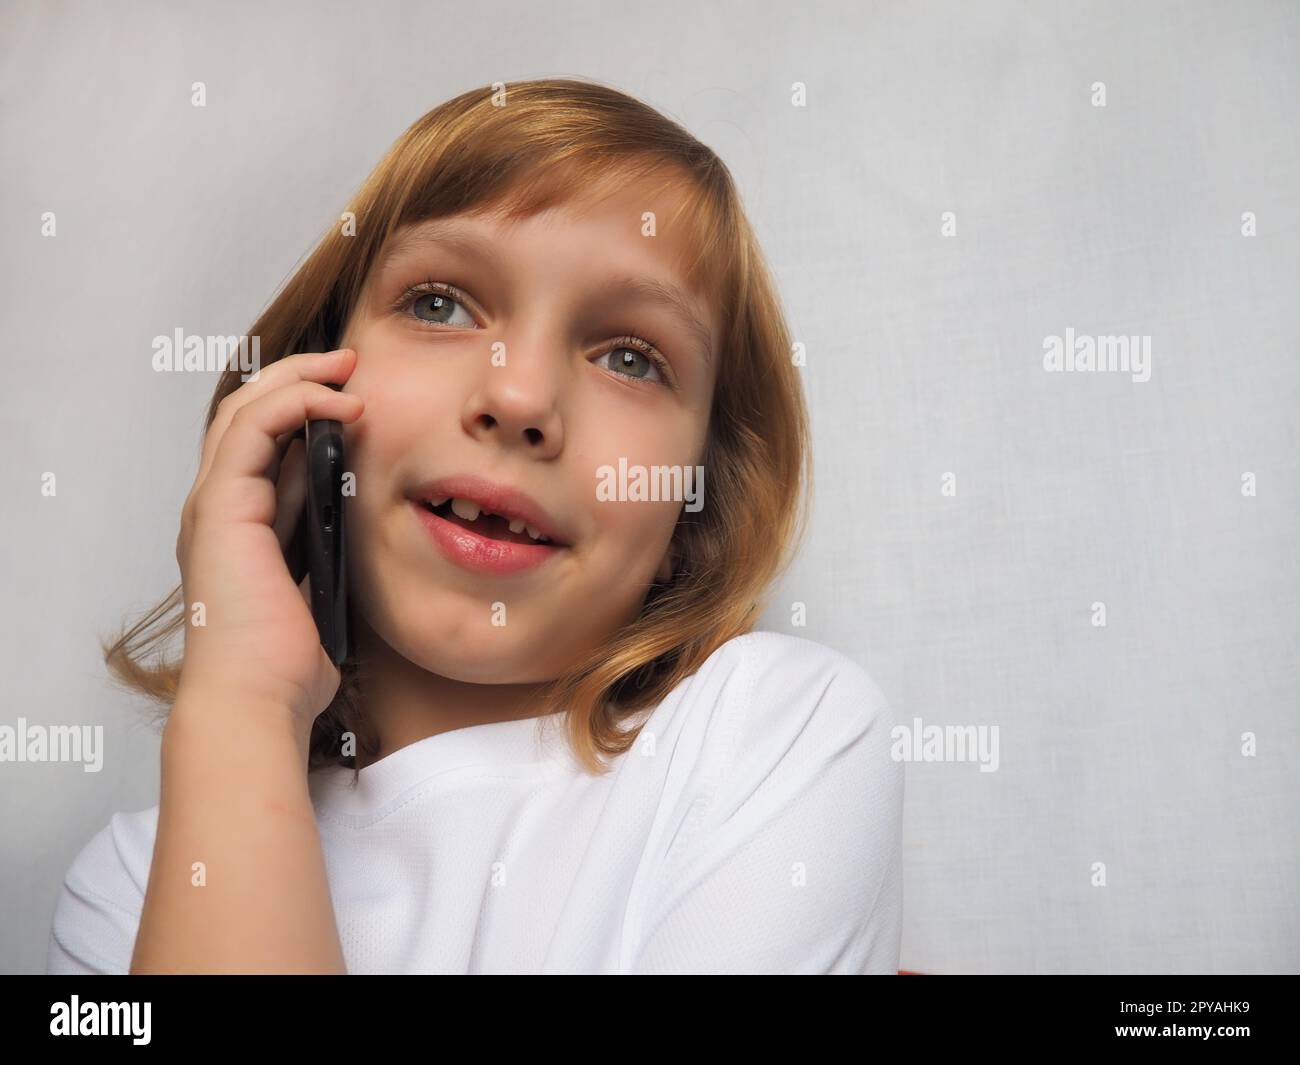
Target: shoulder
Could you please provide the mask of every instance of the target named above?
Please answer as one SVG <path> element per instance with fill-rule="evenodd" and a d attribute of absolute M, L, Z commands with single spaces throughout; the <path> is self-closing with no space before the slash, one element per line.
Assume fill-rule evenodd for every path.
<path fill-rule="evenodd" d="M 679 732 L 675 754 L 694 755 L 716 777 L 759 772 L 817 756 L 824 757 L 845 746 L 868 746 L 874 757 L 888 750 L 889 733 L 896 723 L 893 707 L 875 681 L 857 661 L 840 651 L 813 640 L 773 631 L 755 630 L 722 644 L 686 683 L 679 710 L 670 721 Z M 890 757 L 889 762 L 901 776 L 901 765 Z"/>
<path fill-rule="evenodd" d="M 669 861 L 717 831 L 736 831 L 781 816 L 801 818 L 813 825 L 822 817 L 858 817 L 861 831 L 893 837 L 901 824 L 904 768 L 891 754 L 891 731 L 897 722 L 893 707 L 871 675 L 853 658 L 817 641 L 760 629 L 729 641 L 715 651 L 692 678 L 677 711 L 665 726 L 678 786 L 668 791 L 675 800 L 671 852 L 661 856 Z"/>
<path fill-rule="evenodd" d="M 904 766 L 891 755 L 894 710 L 870 674 L 848 655 L 812 640 L 757 630 L 724 644 L 705 662 L 664 731 L 673 728 L 658 835 L 653 846 L 654 874 L 645 881 L 624 963 L 633 971 L 896 972 L 901 931 L 901 842 Z"/>
<path fill-rule="evenodd" d="M 48 945 L 47 972 L 53 974 L 128 973 L 149 874 L 159 809 L 157 805 L 144 810 L 114 813 L 109 820 L 79 851 L 68 868 L 58 892 Z"/>
<path fill-rule="evenodd" d="M 887 734 L 894 723 L 891 706 L 876 682 L 857 661 L 840 651 L 813 640 L 760 629 L 739 640 L 739 666 L 749 686 L 742 699 L 733 700 L 728 710 L 742 730 L 753 735 L 767 734 L 769 727 L 790 732 L 792 724 L 799 723 L 801 728 L 813 723 L 832 731 L 847 729 L 882 730 Z"/>

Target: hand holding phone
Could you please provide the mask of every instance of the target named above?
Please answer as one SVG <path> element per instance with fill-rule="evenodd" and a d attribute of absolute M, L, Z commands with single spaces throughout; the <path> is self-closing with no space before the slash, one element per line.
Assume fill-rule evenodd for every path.
<path fill-rule="evenodd" d="M 345 624 L 327 629 L 328 649 L 302 583 L 309 561 L 309 522 L 301 520 L 310 486 L 305 438 L 309 424 L 313 427 L 313 452 L 334 455 L 341 474 L 342 447 L 328 447 L 330 421 L 336 433 L 361 415 L 365 401 L 333 384 L 347 380 L 355 364 L 356 352 L 345 350 L 330 353 L 289 355 L 273 363 L 230 393 L 219 405 L 207 429 L 195 483 L 183 507 L 177 549 L 187 616 L 184 659 L 177 689 L 206 691 L 204 703 L 284 707 L 306 732 L 337 692 L 341 673 L 332 655 L 346 654 Z M 331 593 L 328 580 L 315 582 L 346 616 L 346 600 L 341 596 L 344 558 L 337 511 L 327 512 L 317 487 L 319 527 L 328 536 L 318 547 L 326 575 L 337 565 L 340 578 Z M 249 493 L 248 480 L 266 478 L 277 503 L 268 516 L 265 493 Z M 341 497 L 341 477 L 329 477 Z M 305 443 L 293 446 L 299 432 Z"/>

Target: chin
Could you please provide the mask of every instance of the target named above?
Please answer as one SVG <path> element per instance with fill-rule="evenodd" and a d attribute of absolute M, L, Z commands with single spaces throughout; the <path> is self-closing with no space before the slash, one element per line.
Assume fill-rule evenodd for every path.
<path fill-rule="evenodd" d="M 491 624 L 491 610 L 481 604 L 472 609 L 443 593 L 440 607 L 404 606 L 398 616 L 376 618 L 368 623 L 375 635 L 395 653 L 421 670 L 463 683 L 486 684 L 512 684 L 535 683 L 552 679 L 559 671 L 548 671 L 555 643 L 533 627 L 512 621 L 503 627 Z"/>

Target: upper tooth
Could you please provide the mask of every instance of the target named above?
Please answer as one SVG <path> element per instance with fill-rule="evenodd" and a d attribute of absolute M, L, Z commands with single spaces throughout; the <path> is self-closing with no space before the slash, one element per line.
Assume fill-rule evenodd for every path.
<path fill-rule="evenodd" d="M 478 504 L 472 501 L 452 497 L 451 504 L 452 512 L 466 521 L 475 521 L 483 514 L 490 514 Z M 538 540 L 546 539 L 540 530 L 528 523 L 523 519 L 516 518 L 509 521 L 509 527 L 511 531 L 517 533 L 524 529 L 532 539 Z M 429 502 L 436 507 L 446 500 Z"/>
<path fill-rule="evenodd" d="M 449 497 L 443 497 L 441 498 L 429 499 L 427 501 L 430 506 L 436 508 L 446 503 Z"/>
<path fill-rule="evenodd" d="M 470 521 L 476 520 L 479 516 L 481 512 L 481 507 L 474 502 L 453 497 L 451 507 L 453 513 L 465 520 Z"/>

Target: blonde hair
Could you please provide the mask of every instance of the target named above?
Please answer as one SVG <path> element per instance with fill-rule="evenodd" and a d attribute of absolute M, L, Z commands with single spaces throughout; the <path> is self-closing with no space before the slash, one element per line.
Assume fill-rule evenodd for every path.
<path fill-rule="evenodd" d="M 632 716 L 656 705 L 724 642 L 752 630 L 773 581 L 789 563 L 805 534 L 812 487 L 812 462 L 805 400 L 775 286 L 728 169 L 712 150 L 658 111 L 613 88 L 578 79 L 542 79 L 467 91 L 422 116 L 396 141 L 347 206 L 357 221 L 356 235 L 345 236 L 333 225 L 248 332 L 260 338 L 265 364 L 289 352 L 334 350 L 381 247 L 402 226 L 464 211 L 495 209 L 514 220 L 619 180 L 660 175 L 684 189 L 683 206 L 667 224 L 684 226 L 695 254 L 686 267 L 688 280 L 711 299 L 722 324 L 705 453 L 706 507 L 678 522 L 672 541 L 675 568 L 670 581 L 652 586 L 639 616 L 542 689 L 546 712 L 565 711 L 566 734 L 579 763 L 595 775 L 609 769 L 600 758 L 625 753 L 640 729 L 624 727 Z M 167 706 L 175 700 L 181 665 L 158 652 L 185 622 L 181 584 L 168 597 L 102 649 L 116 681 Z M 354 756 L 340 754 L 344 733 L 353 733 L 361 750 L 376 752 L 375 735 L 362 710 L 360 663 L 351 658 L 342 663 L 340 691 L 313 724 L 308 767 L 361 765 Z M 237 366 L 223 373 L 207 410 L 205 433 L 221 400 L 241 384 Z"/>

